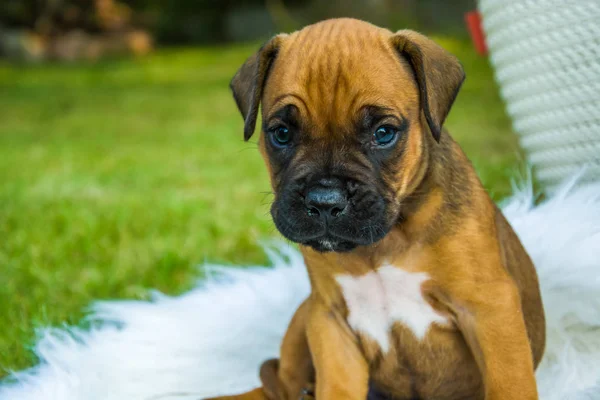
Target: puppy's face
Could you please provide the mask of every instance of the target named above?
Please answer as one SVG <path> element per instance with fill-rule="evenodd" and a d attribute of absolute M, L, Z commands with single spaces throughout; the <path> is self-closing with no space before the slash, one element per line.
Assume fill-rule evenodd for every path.
<path fill-rule="evenodd" d="M 322 37 L 316 32 L 308 30 L 288 38 L 273 64 L 264 90 L 262 134 L 260 144 L 270 169 L 275 196 L 272 213 L 276 226 L 286 238 L 321 250 L 348 251 L 359 245 L 368 245 L 382 238 L 395 223 L 403 195 L 414 180 L 418 178 L 420 161 L 423 154 L 423 131 L 419 121 L 420 113 L 418 89 L 410 66 L 394 52 L 391 46 L 368 46 L 369 52 L 347 45 L 345 35 L 356 33 L 341 31 L 315 43 L 310 36 Z"/>
<path fill-rule="evenodd" d="M 309 27 L 290 35 L 276 37 L 244 65 L 231 84 L 239 107 L 246 120 L 246 138 L 253 134 L 258 102 L 262 101 L 262 130 L 259 144 L 269 169 L 275 196 L 271 211 L 276 226 L 286 238 L 321 251 L 349 251 L 360 245 L 369 245 L 383 238 L 397 222 L 402 208 L 402 202 L 418 185 L 426 172 L 429 149 L 440 136 L 441 125 L 450 105 L 438 107 L 438 103 L 451 103 L 462 80 L 462 70 L 456 60 L 427 39 L 413 32 L 399 35 L 356 20 L 343 19 L 326 21 Z M 451 100 L 428 99 L 426 84 L 440 86 L 439 79 L 455 80 L 454 87 L 439 95 Z M 440 75 L 447 70 L 446 57 L 451 65 L 447 78 Z M 427 63 L 431 71 L 423 71 Z M 434 50 L 432 61 L 429 46 Z M 434 72 L 434 81 L 428 78 Z"/>

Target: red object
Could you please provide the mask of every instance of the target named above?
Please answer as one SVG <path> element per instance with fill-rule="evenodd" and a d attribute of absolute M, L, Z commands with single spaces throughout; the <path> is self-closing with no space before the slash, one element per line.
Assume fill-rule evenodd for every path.
<path fill-rule="evenodd" d="M 485 35 L 482 26 L 482 21 L 480 13 L 477 11 L 470 11 L 465 14 L 465 21 L 476 50 L 480 55 L 487 55 L 487 47 L 485 39 Z"/>

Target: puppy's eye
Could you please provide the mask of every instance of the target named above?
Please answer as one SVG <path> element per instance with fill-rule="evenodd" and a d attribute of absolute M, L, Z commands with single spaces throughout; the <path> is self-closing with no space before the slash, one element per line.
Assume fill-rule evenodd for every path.
<path fill-rule="evenodd" d="M 373 134 L 372 140 L 374 144 L 380 147 L 388 147 L 394 144 L 398 136 L 398 130 L 391 126 L 387 125 L 383 125 L 378 128 Z"/>
<path fill-rule="evenodd" d="M 274 145 L 278 147 L 283 147 L 288 146 L 291 142 L 292 135 L 289 129 L 283 126 L 279 126 L 269 130 L 271 140 Z"/>

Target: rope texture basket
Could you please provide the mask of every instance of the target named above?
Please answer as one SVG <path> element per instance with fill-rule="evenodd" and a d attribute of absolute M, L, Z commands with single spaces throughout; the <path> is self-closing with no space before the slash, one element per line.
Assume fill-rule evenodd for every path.
<path fill-rule="evenodd" d="M 550 193 L 562 181 L 586 168 L 581 182 L 600 180 L 600 0 L 479 0 L 479 6 L 491 60 L 500 89 L 515 130 L 539 181 Z"/>

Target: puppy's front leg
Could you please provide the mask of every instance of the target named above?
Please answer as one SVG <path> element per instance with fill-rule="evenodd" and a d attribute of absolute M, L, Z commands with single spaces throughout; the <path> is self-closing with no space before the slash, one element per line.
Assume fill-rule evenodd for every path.
<path fill-rule="evenodd" d="M 310 316 L 308 321 L 307 330 L 308 341 L 316 372 L 316 400 L 337 400 L 341 399 L 354 400 L 366 400 L 368 391 L 369 370 L 368 364 L 356 342 L 355 338 L 349 328 L 344 326 L 342 321 L 334 316 L 328 308 L 315 299 L 311 304 Z"/>
<path fill-rule="evenodd" d="M 281 347 L 281 358 L 278 363 L 277 372 L 277 378 L 279 389 L 276 396 L 272 389 L 269 399 L 296 400 L 303 392 L 303 390 L 313 385 L 315 380 L 313 364 L 307 340 L 307 326 L 310 309 L 310 299 L 306 299 L 301 305 L 296 312 L 291 321 L 287 332 L 283 340 Z M 266 378 L 261 370 L 262 381 L 266 384 Z"/>
<path fill-rule="evenodd" d="M 508 279 L 481 284 L 477 287 L 462 293 L 462 299 L 455 301 L 452 307 L 455 311 L 459 327 L 477 362 L 484 381 L 486 400 L 538 400 L 532 352 L 527 333 L 518 289 L 512 279 Z"/>

